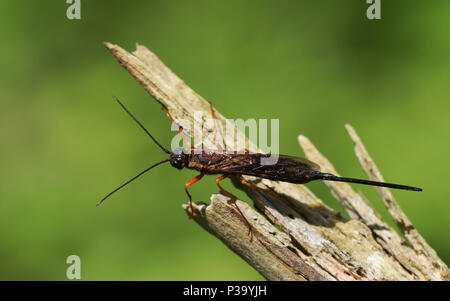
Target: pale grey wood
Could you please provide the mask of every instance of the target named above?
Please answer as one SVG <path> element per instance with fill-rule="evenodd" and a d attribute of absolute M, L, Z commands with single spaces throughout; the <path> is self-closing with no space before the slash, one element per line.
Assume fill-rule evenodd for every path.
<path fill-rule="evenodd" d="M 331 192 L 349 214 L 352 219 L 347 221 L 337 212 L 328 207 L 305 186 L 272 181 L 245 176 L 246 180 L 262 188 L 270 189 L 287 202 L 289 206 L 267 193 L 242 185 L 236 178 L 232 179 L 234 185 L 246 192 L 263 215 L 257 212 L 245 203 L 238 201 L 239 206 L 255 229 L 251 236 L 247 236 L 247 226 L 227 197 L 220 195 L 213 195 L 210 205 L 199 203 L 194 205 L 194 220 L 205 229 L 222 241 L 266 278 L 272 280 L 449 280 L 448 267 L 422 242 L 418 243 L 421 249 L 416 249 L 417 243 L 408 246 L 398 234 L 383 221 L 364 196 L 353 191 L 349 184 L 325 182 Z M 106 47 L 110 50 L 124 68 L 160 103 L 167 109 L 179 125 L 183 127 L 189 136 L 211 137 L 214 127 L 210 124 L 205 124 L 205 120 L 210 117 L 209 103 L 195 92 L 178 77 L 154 54 L 144 46 L 138 45 L 136 51 L 130 53 L 116 45 L 105 43 Z M 323 167 L 323 171 L 335 173 L 334 168 L 306 137 L 300 136 L 299 141 L 308 157 Z M 237 132 L 235 137 L 228 135 L 224 136 L 225 145 L 231 145 L 237 138 L 246 140 L 251 151 L 258 151 L 257 147 L 247 140 L 241 132 Z M 215 111 L 218 124 L 224 128 L 233 126 L 223 115 Z M 214 144 L 210 138 L 203 146 L 214 149 Z M 192 124 L 197 125 L 192 132 L 188 130 Z M 277 224 L 281 231 L 274 227 L 271 223 Z M 211 187 L 212 191 L 218 191 L 218 187 Z M 188 205 L 183 205 L 184 209 L 188 212 Z"/>

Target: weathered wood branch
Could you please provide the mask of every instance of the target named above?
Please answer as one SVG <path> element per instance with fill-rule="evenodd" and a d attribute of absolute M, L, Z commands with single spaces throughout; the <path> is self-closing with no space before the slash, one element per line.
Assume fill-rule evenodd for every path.
<path fill-rule="evenodd" d="M 269 188 L 288 202 L 289 206 L 268 194 L 241 184 L 237 179 L 232 179 L 235 186 L 245 191 L 261 214 L 242 201 L 238 201 L 238 205 L 255 229 L 251 236 L 247 236 L 247 226 L 227 197 L 216 194 L 212 195 L 211 204 L 198 203 L 194 205 L 195 221 L 206 230 L 218 238 L 269 280 L 449 280 L 449 269 L 420 235 L 397 204 L 389 190 L 385 188 L 377 189 L 387 208 L 410 244 L 406 243 L 380 216 L 361 193 L 357 193 L 346 183 L 323 181 L 352 218 L 347 221 L 337 212 L 327 206 L 304 186 L 251 177 L 246 177 L 247 181 L 264 188 Z M 208 137 L 213 131 L 213 126 L 204 122 L 209 116 L 209 103 L 190 88 L 144 46 L 138 45 L 136 52 L 130 53 L 116 45 L 105 43 L 105 45 L 138 82 L 160 103 L 167 108 L 178 124 L 184 128 L 189 136 Z M 356 145 L 355 150 L 360 163 L 370 179 L 382 181 L 381 175 L 353 129 L 347 126 L 350 135 Z M 324 172 L 337 173 L 333 166 L 313 145 L 305 136 L 299 136 L 299 142 L 309 159 L 319 164 Z M 224 139 L 225 145 L 233 145 L 236 139 L 244 139 L 251 151 L 260 151 L 237 130 L 232 136 L 227 129 Z M 222 128 L 234 127 L 220 112 L 215 111 L 216 118 Z M 206 140 L 205 147 L 214 148 L 213 142 Z M 188 205 L 182 205 L 187 212 Z"/>

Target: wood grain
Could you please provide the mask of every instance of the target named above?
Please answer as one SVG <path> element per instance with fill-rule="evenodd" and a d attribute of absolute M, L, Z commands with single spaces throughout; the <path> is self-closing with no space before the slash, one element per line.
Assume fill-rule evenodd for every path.
<path fill-rule="evenodd" d="M 408 240 L 409 244 L 381 218 L 362 194 L 356 192 L 346 183 L 324 181 L 331 193 L 348 213 L 351 219 L 347 220 L 325 204 L 304 186 L 245 176 L 246 181 L 263 188 L 270 189 L 287 202 L 282 202 L 268 193 L 242 185 L 236 178 L 231 179 L 234 185 L 246 192 L 260 213 L 244 202 L 238 200 L 238 205 L 255 229 L 250 237 L 247 233 L 247 226 L 227 197 L 216 194 L 212 195 L 210 204 L 198 203 L 194 205 L 195 215 L 194 219 L 200 226 L 219 239 L 234 252 L 240 256 L 268 280 L 449 280 L 449 269 L 419 234 L 386 188 L 376 188 L 390 213 Z M 125 69 L 163 106 L 169 111 L 179 125 L 185 129 L 188 136 L 208 137 L 215 129 L 204 122 L 210 113 L 209 103 L 188 86 L 153 53 L 144 46 L 137 45 L 136 51 L 130 53 L 118 46 L 110 43 L 104 43 Z M 357 157 L 370 179 L 381 181 L 382 177 L 353 129 L 347 126 L 350 136 L 354 140 Z M 299 142 L 308 158 L 322 167 L 322 171 L 338 174 L 334 167 L 314 146 L 305 136 L 299 136 Z M 233 135 L 224 135 L 225 145 L 233 145 L 236 139 L 244 139 L 250 150 L 255 152 L 260 151 L 238 131 Z M 218 124 L 223 128 L 234 127 L 223 115 L 215 111 Z M 207 140 L 204 147 L 214 148 L 212 140 Z M 188 211 L 188 205 L 183 205 L 184 210 Z"/>

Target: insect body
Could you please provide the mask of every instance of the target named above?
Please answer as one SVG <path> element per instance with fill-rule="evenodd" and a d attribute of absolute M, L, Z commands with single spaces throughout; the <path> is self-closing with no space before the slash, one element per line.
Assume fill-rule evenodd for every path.
<path fill-rule="evenodd" d="M 176 149 L 175 154 L 171 154 L 170 161 L 173 166 L 180 169 L 184 167 L 197 170 L 205 174 L 224 174 L 247 175 L 260 177 L 272 180 L 283 181 L 294 183 L 308 183 L 316 173 L 320 171 L 320 167 L 316 164 L 306 159 L 280 155 L 276 164 L 272 165 L 266 165 L 262 164 L 261 159 L 270 157 L 270 155 L 259 153 L 242 152 L 226 153 L 208 149 L 204 150 L 199 154 L 194 154 L 186 153 L 184 149 Z M 183 162 L 182 165 L 177 162 Z"/>
<path fill-rule="evenodd" d="M 241 183 L 250 187 L 267 192 L 279 199 L 281 198 L 275 194 L 270 190 L 261 188 L 246 181 L 241 175 L 249 175 L 277 181 L 281 181 L 298 184 L 303 184 L 315 180 L 321 180 L 338 181 L 416 191 L 422 191 L 421 188 L 389 183 L 350 178 L 339 177 L 335 175 L 327 173 L 321 173 L 319 165 L 306 159 L 283 155 L 278 155 L 278 160 L 275 164 L 267 165 L 262 163 L 262 158 L 267 158 L 271 155 L 259 153 L 253 153 L 248 151 L 231 153 L 223 151 L 220 145 L 216 144 L 218 148 L 217 150 L 207 149 L 196 150 L 191 144 L 191 151 L 189 152 L 182 148 L 178 148 L 171 152 L 162 146 L 145 128 L 124 106 L 115 96 L 114 98 L 120 105 L 137 123 L 147 134 L 165 153 L 169 154 L 169 158 L 155 164 L 146 169 L 133 178 L 117 188 L 96 204 L 98 205 L 115 192 L 151 169 L 163 163 L 169 162 L 174 167 L 180 170 L 184 168 L 197 170 L 201 173 L 186 183 L 185 190 L 190 200 L 191 218 L 193 214 L 192 198 L 188 190 L 189 187 L 200 180 L 205 175 L 220 174 L 221 176 L 216 179 L 216 183 L 222 192 L 228 196 L 233 202 L 235 206 L 249 227 L 249 234 L 252 227 L 238 207 L 233 196 L 222 188 L 219 182 L 228 177 L 237 177 Z M 182 130 L 178 128 L 184 140 L 189 144 L 184 137 Z M 214 118 L 214 112 L 211 105 L 211 112 Z M 173 120 L 170 114 L 166 111 L 171 119 Z"/>
<path fill-rule="evenodd" d="M 407 190 L 420 191 L 423 189 L 403 185 L 349 178 L 339 177 L 332 174 L 324 173 L 320 172 L 320 166 L 313 162 L 303 158 L 284 155 L 279 155 L 277 163 L 272 165 L 265 165 L 261 163 L 261 159 L 271 157 L 267 154 L 246 152 L 242 153 L 235 152 L 231 154 L 218 152 L 215 150 L 202 150 L 202 154 L 186 154 L 184 149 L 177 149 L 176 152 L 184 152 L 176 155 L 171 154 L 170 161 L 173 166 L 181 170 L 184 167 L 197 170 L 202 173 L 207 174 L 250 175 L 276 181 L 280 181 L 298 184 L 304 184 L 317 179 L 334 181 L 349 182 L 376 186 L 380 186 Z M 177 163 L 181 161 L 183 164 Z"/>

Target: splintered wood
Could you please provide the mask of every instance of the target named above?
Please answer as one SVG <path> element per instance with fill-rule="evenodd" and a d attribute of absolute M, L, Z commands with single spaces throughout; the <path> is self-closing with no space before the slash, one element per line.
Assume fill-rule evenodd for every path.
<path fill-rule="evenodd" d="M 218 194 L 212 194 L 211 204 L 194 203 L 194 220 L 247 262 L 268 280 L 449 280 L 449 269 L 422 237 L 398 205 L 388 188 L 376 187 L 377 191 L 391 215 L 407 239 L 408 243 L 381 218 L 362 194 L 354 191 L 348 183 L 324 181 L 331 193 L 348 213 L 351 219 L 347 220 L 326 205 L 304 186 L 245 176 L 246 181 L 263 188 L 268 188 L 288 202 L 289 206 L 267 193 L 242 185 L 237 179 L 232 179 L 235 186 L 245 191 L 261 214 L 244 202 L 238 200 L 238 205 L 254 229 L 249 237 L 246 225 L 228 197 Z M 184 128 L 191 129 L 191 125 L 183 124 L 187 120 L 197 125 L 198 133 L 186 131 L 189 136 L 197 135 L 206 136 L 213 132 L 212 124 L 209 128 L 194 112 L 202 111 L 204 116 L 210 112 L 209 103 L 189 87 L 154 54 L 144 46 L 138 45 L 136 51 L 129 53 L 117 45 L 104 43 L 123 67 L 161 104 L 168 110 L 178 124 Z M 354 129 L 345 125 L 355 145 L 355 153 L 363 169 L 371 180 L 383 181 L 381 174 L 368 154 Z M 339 174 L 325 156 L 320 153 L 306 137 L 299 135 L 298 140 L 308 159 L 319 164 L 324 172 Z M 252 152 L 260 151 L 237 130 L 238 137 L 224 135 L 225 145 L 232 145 L 235 139 L 244 139 Z M 233 126 L 223 115 L 215 111 L 218 123 L 225 127 Z M 214 148 L 214 143 L 206 141 L 205 147 Z M 182 207 L 188 212 L 189 205 Z"/>

